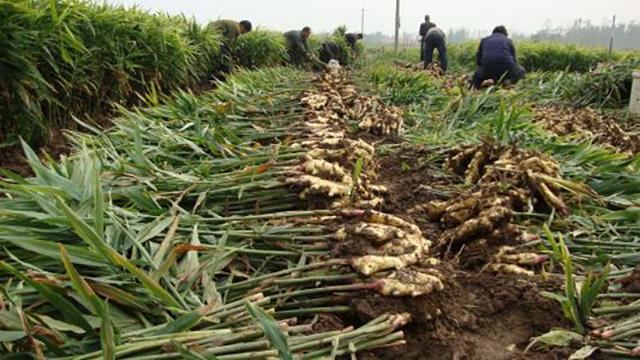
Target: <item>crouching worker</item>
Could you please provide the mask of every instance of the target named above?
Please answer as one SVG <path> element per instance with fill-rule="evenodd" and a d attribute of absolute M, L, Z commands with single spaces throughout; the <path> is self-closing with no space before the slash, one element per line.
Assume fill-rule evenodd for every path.
<path fill-rule="evenodd" d="M 493 31 L 492 35 L 481 40 L 476 57 L 478 67 L 473 77 L 472 84 L 475 89 L 480 88 L 483 82 L 490 79 L 496 83 L 501 80 L 508 80 L 513 84 L 524 78 L 526 73 L 524 68 L 517 64 L 515 48 L 513 42 L 508 36 L 508 32 L 504 26 L 498 26 Z"/>
<path fill-rule="evenodd" d="M 221 51 L 225 64 L 226 72 L 232 71 L 234 66 L 233 62 L 232 51 L 231 49 L 234 44 L 240 35 L 250 32 L 252 29 L 252 25 L 250 21 L 246 20 L 239 22 L 224 19 L 211 22 L 208 26 L 218 32 L 222 37 Z"/>
<path fill-rule="evenodd" d="M 300 31 L 294 30 L 284 33 L 284 36 L 287 42 L 287 49 L 290 61 L 293 65 L 300 66 L 306 66 L 310 65 L 316 68 L 325 66 L 309 51 L 308 39 L 311 35 L 311 27 L 305 27 Z"/>
<path fill-rule="evenodd" d="M 341 46 L 336 43 L 332 41 L 324 41 L 321 46 L 319 59 L 324 63 L 327 64 L 334 59 L 340 61 L 341 53 Z"/>
<path fill-rule="evenodd" d="M 448 67 L 447 60 L 446 35 L 444 31 L 439 28 L 435 26 L 429 29 L 424 39 L 424 68 L 426 69 L 430 66 L 433 61 L 433 54 L 435 49 L 437 49 L 439 57 L 440 68 L 442 72 L 446 72 Z"/>

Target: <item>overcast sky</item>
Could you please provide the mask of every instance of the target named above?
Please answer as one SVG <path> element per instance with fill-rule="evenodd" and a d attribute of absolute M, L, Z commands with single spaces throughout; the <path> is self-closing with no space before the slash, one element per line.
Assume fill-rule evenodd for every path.
<path fill-rule="evenodd" d="M 625 22 L 640 20 L 640 0 L 441 0 L 437 1 L 401 0 L 401 32 L 416 32 L 425 13 L 430 14 L 433 22 L 446 30 L 457 28 L 486 31 L 499 24 L 504 24 L 513 32 L 530 33 L 549 26 L 568 25 L 576 18 L 589 19 L 598 24 L 610 21 L 613 15 L 617 15 L 618 21 Z M 216 18 L 249 19 L 255 24 L 278 30 L 298 29 L 308 25 L 318 32 L 333 30 L 337 25 L 344 24 L 351 30 L 360 30 L 360 9 L 365 7 L 365 32 L 381 32 L 393 34 L 395 0 L 106 0 L 110 3 L 130 5 L 137 4 L 143 8 L 177 14 L 182 13 L 194 17 L 203 22 Z"/>

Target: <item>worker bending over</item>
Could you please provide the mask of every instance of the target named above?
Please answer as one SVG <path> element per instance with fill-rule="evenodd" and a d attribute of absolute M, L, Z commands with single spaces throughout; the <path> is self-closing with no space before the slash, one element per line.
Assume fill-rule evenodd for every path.
<path fill-rule="evenodd" d="M 524 68 L 517 64 L 515 48 L 513 42 L 508 36 L 508 32 L 504 26 L 498 26 L 493 31 L 492 35 L 481 40 L 477 53 L 477 69 L 473 77 L 472 84 L 474 88 L 480 88 L 484 81 L 490 79 L 496 83 L 503 79 L 507 79 L 513 84 L 525 77 L 526 72 Z"/>
<path fill-rule="evenodd" d="M 245 20 L 238 22 L 232 20 L 222 19 L 210 23 L 209 27 L 215 30 L 222 35 L 223 39 L 222 38 L 223 45 L 229 46 L 233 44 L 237 39 L 240 35 L 252 31 L 252 26 L 251 21 Z"/>
<path fill-rule="evenodd" d="M 358 40 L 362 40 L 363 38 L 363 34 L 361 33 L 348 33 L 345 35 L 345 39 L 355 54 L 359 53 L 358 52 L 357 45 Z"/>
<path fill-rule="evenodd" d="M 320 61 L 327 64 L 334 59 L 339 61 L 341 58 L 341 49 L 340 45 L 335 42 L 331 41 L 326 41 L 321 44 L 320 55 Z"/>
<path fill-rule="evenodd" d="M 250 32 L 252 29 L 252 22 L 245 20 L 238 22 L 231 20 L 223 19 L 221 20 L 213 21 L 208 26 L 218 32 L 222 37 L 221 52 L 226 63 L 225 66 L 227 71 L 231 71 L 233 67 L 233 61 L 231 48 L 240 35 Z"/>
<path fill-rule="evenodd" d="M 423 43 L 424 52 L 423 56 L 424 60 L 424 68 L 427 69 L 433 61 L 433 54 L 435 49 L 438 49 L 440 68 L 442 72 L 446 72 L 448 67 L 447 58 L 446 35 L 443 30 L 436 26 L 431 28 L 430 28 L 426 35 Z"/>
<path fill-rule="evenodd" d="M 325 66 L 311 53 L 308 43 L 308 39 L 311 35 L 312 32 L 310 27 L 306 26 L 300 31 L 294 30 L 284 33 L 284 36 L 287 42 L 287 49 L 290 61 L 293 65 L 304 66 L 310 65 L 317 68 Z"/>

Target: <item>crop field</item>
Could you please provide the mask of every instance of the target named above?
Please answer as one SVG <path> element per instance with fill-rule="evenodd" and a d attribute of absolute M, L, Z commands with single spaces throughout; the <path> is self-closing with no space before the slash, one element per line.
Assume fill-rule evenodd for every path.
<path fill-rule="evenodd" d="M 443 75 L 416 65 L 418 50 L 364 49 L 358 56 L 345 50 L 340 72 L 319 71 L 289 66 L 285 39 L 278 32 L 262 29 L 241 36 L 231 51 L 238 64 L 232 73 L 223 73 L 219 33 L 188 19 L 78 1 L 0 0 L 0 358 L 15 359 L 539 359 L 638 358 L 640 349 L 640 120 L 628 113 L 632 71 L 640 67 L 640 54 L 631 52 L 608 54 L 603 50 L 535 43 L 519 43 L 520 62 L 528 71 L 527 78 L 515 85 L 469 89 L 475 43 L 451 45 L 451 71 Z"/>

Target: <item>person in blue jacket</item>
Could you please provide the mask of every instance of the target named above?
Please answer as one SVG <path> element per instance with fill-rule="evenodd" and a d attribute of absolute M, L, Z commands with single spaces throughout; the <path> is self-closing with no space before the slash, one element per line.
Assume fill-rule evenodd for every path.
<path fill-rule="evenodd" d="M 513 42 L 508 36 L 508 32 L 504 26 L 497 26 L 493 31 L 492 35 L 482 39 L 477 52 L 477 69 L 473 77 L 472 84 L 474 88 L 480 88 L 482 84 L 485 80 L 491 79 L 496 83 L 501 80 L 509 80 L 513 84 L 525 77 L 526 72 L 524 68 L 517 64 L 515 48 Z"/>

